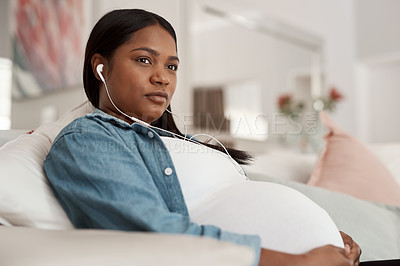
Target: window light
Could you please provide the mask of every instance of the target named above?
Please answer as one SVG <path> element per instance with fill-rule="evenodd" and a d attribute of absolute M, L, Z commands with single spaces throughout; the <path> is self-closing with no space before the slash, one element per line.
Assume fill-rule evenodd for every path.
<path fill-rule="evenodd" d="M 0 130 L 5 130 L 10 129 L 11 125 L 11 99 L 12 77 L 12 63 L 10 59 L 0 57 Z"/>

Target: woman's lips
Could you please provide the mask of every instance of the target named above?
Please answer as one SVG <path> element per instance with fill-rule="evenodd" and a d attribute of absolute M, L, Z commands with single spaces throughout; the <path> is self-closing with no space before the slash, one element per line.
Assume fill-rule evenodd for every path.
<path fill-rule="evenodd" d="M 149 94 L 145 95 L 146 97 L 154 102 L 159 103 L 164 103 L 166 102 L 168 98 L 168 94 L 166 92 L 162 91 L 158 90 L 160 91 L 156 91 Z"/>

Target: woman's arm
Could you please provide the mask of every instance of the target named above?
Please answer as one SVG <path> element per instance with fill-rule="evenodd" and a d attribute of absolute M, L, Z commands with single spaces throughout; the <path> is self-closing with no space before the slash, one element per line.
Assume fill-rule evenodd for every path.
<path fill-rule="evenodd" d="M 347 255 L 344 249 L 330 245 L 326 245 L 312 250 L 304 254 L 298 255 L 293 255 L 265 249 L 261 249 L 261 254 L 259 262 L 259 266 L 275 266 L 273 265 L 282 266 L 318 266 L 322 265 L 327 266 L 358 266 L 359 264 L 358 259 L 355 261 Z"/>
<path fill-rule="evenodd" d="M 171 211 L 162 197 L 142 156 L 143 151 L 134 150 L 135 145 L 131 143 L 129 147 L 123 142 L 106 131 L 94 132 L 83 131 L 78 133 L 67 133 L 56 140 L 44 164 L 45 171 L 57 197 L 75 227 L 82 228 L 97 228 L 184 234 L 213 237 L 218 239 L 252 247 L 259 256 L 260 248 L 260 238 L 256 236 L 236 234 L 224 231 L 217 227 L 209 225 L 198 225 L 190 221 L 189 217 L 180 213 Z M 158 167 L 156 158 L 154 158 L 154 167 Z M 150 149 L 145 153 L 152 153 Z"/>
<path fill-rule="evenodd" d="M 358 266 L 361 253 L 361 250 L 358 244 L 349 236 L 343 232 L 340 231 L 345 247 L 344 249 L 330 245 L 328 245 L 314 249 L 304 254 L 298 255 L 293 255 L 269 250 L 265 249 L 261 249 L 261 253 L 259 263 L 260 266 L 267 265 L 278 265 L 282 266 L 286 265 L 295 266 L 317 266 L 321 265 L 328 266 Z"/>

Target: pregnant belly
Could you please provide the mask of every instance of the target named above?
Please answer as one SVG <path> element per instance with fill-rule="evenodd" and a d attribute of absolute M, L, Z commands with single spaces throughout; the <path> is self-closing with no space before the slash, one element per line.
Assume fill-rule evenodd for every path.
<path fill-rule="evenodd" d="M 244 181 L 223 189 L 189 210 L 190 216 L 193 221 L 200 224 L 211 224 L 219 227 L 224 230 L 244 234 L 255 234 L 261 236 L 261 245 L 265 248 L 288 253 L 297 254 L 303 253 L 320 246 L 330 244 L 343 248 L 343 243 L 338 229 L 326 211 L 298 191 L 282 185 L 266 182 Z"/>

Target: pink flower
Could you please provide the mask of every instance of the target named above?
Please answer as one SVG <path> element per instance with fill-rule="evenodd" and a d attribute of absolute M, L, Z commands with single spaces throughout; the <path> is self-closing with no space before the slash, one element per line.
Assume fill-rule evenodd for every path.
<path fill-rule="evenodd" d="M 290 94 L 284 94 L 278 97 L 278 105 L 280 109 L 285 108 L 283 107 L 287 105 L 291 102 L 292 98 L 292 95 Z"/>
<path fill-rule="evenodd" d="M 344 98 L 343 94 L 342 94 L 334 87 L 332 87 L 329 92 L 329 98 L 334 101 L 339 101 L 343 99 Z"/>

